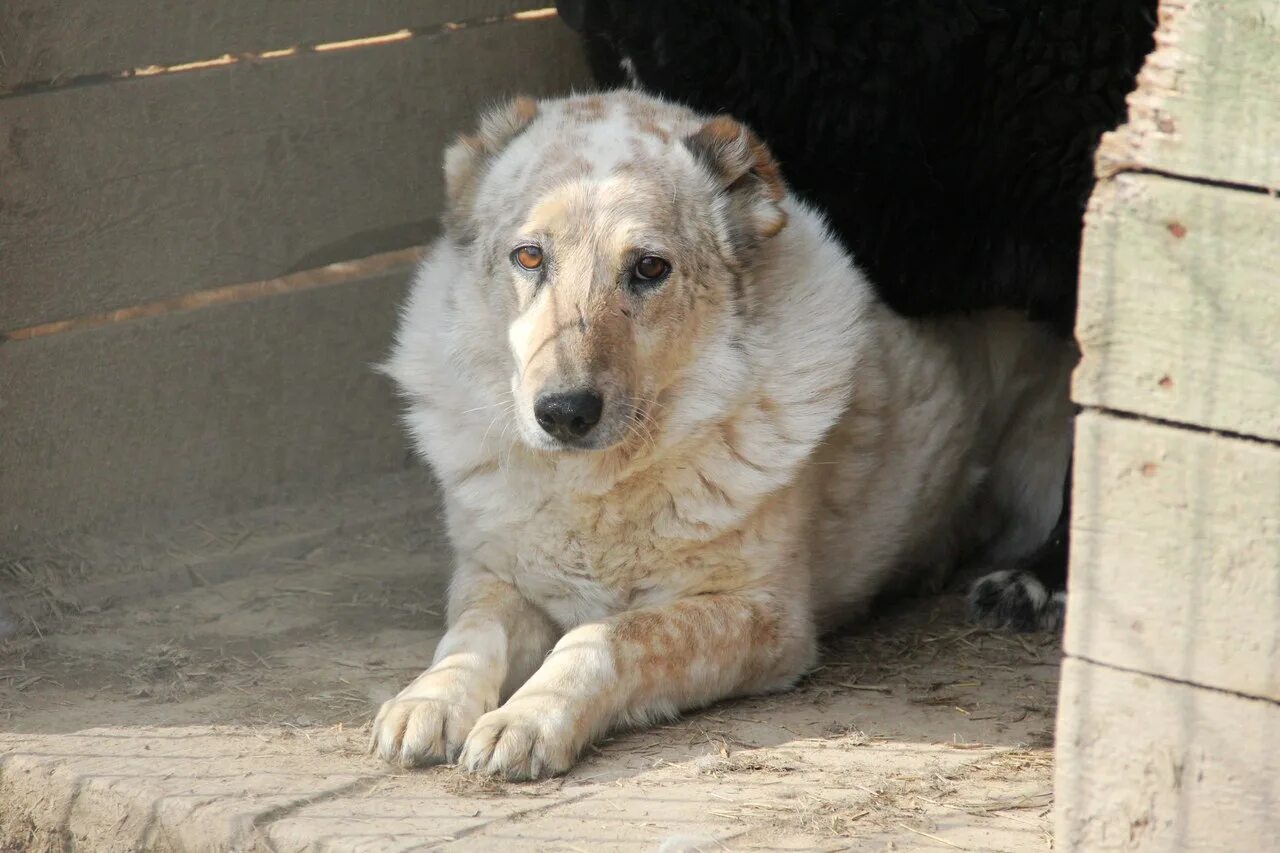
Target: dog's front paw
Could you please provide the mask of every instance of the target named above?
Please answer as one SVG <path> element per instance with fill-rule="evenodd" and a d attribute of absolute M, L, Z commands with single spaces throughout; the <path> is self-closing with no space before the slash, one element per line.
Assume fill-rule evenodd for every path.
<path fill-rule="evenodd" d="M 385 761 L 411 767 L 453 762 L 461 751 L 465 739 L 484 709 L 480 706 L 434 698 L 408 696 L 391 699 L 383 704 L 373 724 L 369 751 Z"/>
<path fill-rule="evenodd" d="M 545 702 L 529 700 L 508 704 L 481 717 L 469 734 L 458 762 L 460 766 L 471 772 L 502 776 L 512 781 L 537 779 L 564 773 L 572 766 L 582 745 L 575 734 L 574 725 L 560 709 L 547 708 Z"/>

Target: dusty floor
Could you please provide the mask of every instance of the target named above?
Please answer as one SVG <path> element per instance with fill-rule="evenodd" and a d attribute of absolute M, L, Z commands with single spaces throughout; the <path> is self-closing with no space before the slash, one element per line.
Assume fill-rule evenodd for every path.
<path fill-rule="evenodd" d="M 308 505 L 266 511 L 131 544 L 95 540 L 0 564 L 0 849 L 358 850 L 419 849 L 634 850 L 933 850 L 1030 851 L 1050 848 L 1051 742 L 1059 653 L 1056 638 L 993 633 L 967 627 L 955 595 L 916 600 L 832 643 L 822 668 L 790 694 L 724 703 L 657 730 L 620 734 L 599 745 L 565 778 L 531 786 L 468 778 L 448 767 L 408 773 L 383 766 L 363 753 L 372 711 L 420 670 L 441 630 L 441 601 L 448 571 L 433 499 L 422 475 L 413 472 Z"/>

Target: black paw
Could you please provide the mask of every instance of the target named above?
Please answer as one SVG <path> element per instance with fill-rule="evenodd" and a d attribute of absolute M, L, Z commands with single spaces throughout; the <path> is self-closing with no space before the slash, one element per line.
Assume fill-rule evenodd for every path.
<path fill-rule="evenodd" d="M 1021 632 L 1057 631 L 1061 628 L 1065 606 L 1065 592 L 1050 593 L 1034 575 L 1023 571 L 1003 570 L 984 575 L 975 582 L 968 597 L 970 619 L 983 627 Z"/>

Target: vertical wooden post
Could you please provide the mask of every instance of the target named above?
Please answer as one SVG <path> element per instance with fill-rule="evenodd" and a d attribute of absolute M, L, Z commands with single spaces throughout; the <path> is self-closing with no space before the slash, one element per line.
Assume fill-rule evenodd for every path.
<path fill-rule="evenodd" d="M 1280 3 L 1275 0 L 1180 0 L 1161 4 L 1157 44 L 1130 99 L 1130 122 L 1105 138 L 1097 156 L 1100 178 L 1086 217 L 1077 335 L 1084 355 L 1073 386 L 1083 411 L 1077 423 L 1070 594 L 1058 728 L 1056 833 L 1059 850 L 1273 850 L 1280 833 L 1280 197 Z"/>

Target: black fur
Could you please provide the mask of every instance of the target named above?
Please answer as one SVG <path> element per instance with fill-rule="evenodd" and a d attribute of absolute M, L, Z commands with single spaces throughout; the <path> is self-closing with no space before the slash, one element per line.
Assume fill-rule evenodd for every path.
<path fill-rule="evenodd" d="M 643 87 L 706 112 L 728 112 L 750 124 L 770 144 L 792 189 L 821 208 L 885 302 L 904 315 L 917 316 L 1000 307 L 1016 309 L 1069 335 L 1074 320 L 1082 213 L 1093 184 L 1092 157 L 1101 133 L 1120 124 L 1141 60 L 1153 47 L 1155 0 L 558 0 L 560 14 L 583 38 L 594 73 L 602 85 L 623 85 L 625 57 Z M 1026 629 L 1052 621 L 1052 614 L 1028 613 L 1011 603 L 1027 585 L 1003 582 L 976 586 L 970 603 L 979 622 Z M 1066 506 L 1053 537 L 1044 547 L 1005 571 L 1029 575 L 1050 593 L 1066 585 Z M 1048 607 L 1061 607 L 1061 598 L 1050 594 Z"/>
<path fill-rule="evenodd" d="M 1066 598 L 1062 592 L 1052 593 L 1031 573 L 1025 571 L 993 572 L 980 579 L 971 590 L 969 598 L 971 619 L 984 627 L 1005 629 L 1019 632 L 1056 631 L 1062 626 Z"/>
<path fill-rule="evenodd" d="M 727 112 L 748 123 L 768 141 L 793 189 L 822 208 L 885 302 L 909 316 L 997 307 L 1019 309 L 1068 331 L 1073 320 L 1082 211 L 1093 183 L 1092 155 L 1101 133 L 1124 120 L 1126 95 L 1152 42 L 1155 0 L 597 0 L 559 0 L 560 15 L 583 34 L 594 72 L 603 85 L 624 83 L 619 61 L 626 56 L 644 87 L 707 112 Z"/>

